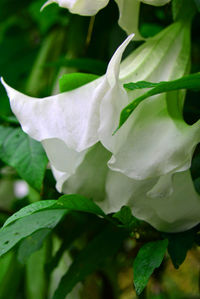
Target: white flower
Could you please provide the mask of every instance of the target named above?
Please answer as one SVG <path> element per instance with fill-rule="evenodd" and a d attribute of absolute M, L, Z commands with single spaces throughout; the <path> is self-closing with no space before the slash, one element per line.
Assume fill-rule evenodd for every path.
<path fill-rule="evenodd" d="M 200 222 L 200 199 L 195 190 L 189 172 L 192 155 L 196 145 L 200 140 L 200 122 L 190 126 L 186 124 L 182 116 L 182 109 L 184 98 L 184 92 L 174 92 L 151 97 L 139 105 L 129 119 L 113 137 L 112 133 L 117 127 L 121 110 L 132 100 L 140 95 L 143 91 L 126 92 L 123 87 L 123 83 L 145 80 L 156 82 L 178 78 L 185 74 L 188 70 L 190 51 L 190 35 L 189 25 L 177 22 L 167 28 L 156 36 L 150 39 L 129 56 L 120 64 L 121 58 L 125 48 L 134 36 L 129 36 L 117 50 L 110 61 L 106 74 L 98 79 L 77 89 L 54 96 L 41 99 L 32 98 L 18 92 L 3 82 L 9 96 L 12 109 L 22 125 L 23 130 L 36 140 L 41 141 L 48 155 L 54 175 L 57 181 L 57 189 L 65 193 L 72 193 L 76 192 L 94 198 L 107 212 L 115 212 L 123 205 L 130 205 L 135 216 L 148 222 L 159 230 L 176 232 L 188 229 Z"/>
<path fill-rule="evenodd" d="M 115 0 L 119 8 L 120 17 L 119 18 L 119 25 L 129 34 L 134 33 L 139 39 L 140 35 L 137 28 L 138 24 L 139 12 L 140 2 L 144 2 L 144 3 L 156 6 L 161 6 L 171 1 L 169 0 Z M 79 14 L 85 16 L 90 16 L 94 15 L 108 4 L 109 0 L 48 0 L 41 9 L 52 3 L 57 3 L 61 7 L 66 8 L 72 13 Z"/>

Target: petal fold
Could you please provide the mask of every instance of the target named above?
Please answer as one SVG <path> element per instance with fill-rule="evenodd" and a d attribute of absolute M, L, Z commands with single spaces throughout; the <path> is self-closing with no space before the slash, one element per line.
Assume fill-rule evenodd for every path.
<path fill-rule="evenodd" d="M 197 225 L 200 221 L 200 197 L 195 190 L 193 184 L 190 173 L 187 169 L 188 171 L 177 173 L 172 177 L 174 189 L 172 193 L 161 198 L 159 197 L 151 198 L 147 196 L 148 190 L 156 184 L 156 179 L 152 179 L 140 181 L 131 179 L 117 172 L 109 172 L 109 175 L 106 186 L 107 196 L 106 201 L 102 203 L 102 207 L 108 212 L 117 212 L 122 205 L 126 205 L 130 206 L 135 217 L 143 220 L 151 224 L 155 228 L 160 231 L 167 232 L 179 232 L 187 230 Z M 165 184 L 164 180 L 168 181 L 169 177 L 162 177 L 163 182 L 161 183 Z"/>
<path fill-rule="evenodd" d="M 61 139 L 68 147 L 77 151 L 82 151 L 96 143 L 98 139 L 96 132 L 99 124 L 98 113 L 99 102 L 101 98 L 101 91 L 99 90 L 103 77 L 92 82 L 77 89 L 67 92 L 41 99 L 27 96 L 17 91 L 10 87 L 2 80 L 2 82 L 8 94 L 12 110 L 18 119 L 21 125 L 23 130 L 33 138 L 39 141 L 42 141 L 46 139 Z"/>
<path fill-rule="evenodd" d="M 119 14 L 120 14 L 118 23 L 123 30 L 125 30 L 128 35 L 134 32 L 135 34 L 135 39 L 142 39 L 142 38 L 138 30 L 139 17 L 140 5 L 140 1 L 138 0 L 115 0 L 119 8 Z"/>
<path fill-rule="evenodd" d="M 85 16 L 90 16 L 94 15 L 108 4 L 109 0 L 85 0 L 49 0 L 43 5 L 42 9 L 48 5 L 52 3 L 57 3 L 60 7 L 67 8 L 71 13 L 78 14 Z"/>
<path fill-rule="evenodd" d="M 195 146 L 200 140 L 200 128 L 199 123 L 192 126 L 187 125 L 183 119 L 182 114 L 182 108 L 184 96 L 183 92 L 177 92 L 155 96 L 148 99 L 139 105 L 125 124 L 114 136 L 110 137 L 117 126 L 117 122 L 122 109 L 122 105 L 126 106 L 127 101 L 131 100 L 141 95 L 144 91 L 138 90 L 126 93 L 123 88 L 124 83 L 144 80 L 156 82 L 178 78 L 184 75 L 188 69 L 190 54 L 189 27 L 181 25 L 183 23 L 175 23 L 153 38 L 149 40 L 135 51 L 122 62 L 118 81 L 115 85 L 119 88 L 114 99 L 106 93 L 101 103 L 100 110 L 100 126 L 99 133 L 100 139 L 103 144 L 113 155 L 109 162 L 109 166 L 112 170 L 120 172 L 134 179 L 139 180 L 156 177 L 179 171 L 190 167 L 191 159 Z M 113 116 L 110 118 L 105 118 L 106 113 Z M 120 95 L 120 99 L 117 98 L 117 93 Z"/>

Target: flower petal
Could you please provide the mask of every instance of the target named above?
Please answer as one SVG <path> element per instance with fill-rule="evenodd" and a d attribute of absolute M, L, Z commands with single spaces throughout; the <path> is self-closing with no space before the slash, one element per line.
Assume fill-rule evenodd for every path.
<path fill-rule="evenodd" d="M 95 144 L 98 140 L 96 132 L 99 124 L 98 113 L 99 102 L 101 98 L 101 92 L 99 89 L 100 84 L 104 78 L 100 78 L 92 82 L 77 89 L 57 95 L 41 99 L 29 97 L 11 88 L 2 79 L 2 82 L 7 91 L 9 97 L 12 110 L 18 119 L 21 125 L 23 130 L 33 138 L 39 141 L 47 139 L 60 139 L 70 148 L 79 151 L 81 151 Z"/>
<path fill-rule="evenodd" d="M 51 138 L 53 139 L 45 139 L 41 142 L 46 152 L 50 162 L 54 167 L 57 171 L 65 172 L 69 175 L 68 176 L 73 174 L 77 168 L 84 158 L 86 151 L 87 150 L 79 152 L 78 152 L 74 150 L 67 147 L 65 143 L 61 140 L 56 138 Z"/>
<path fill-rule="evenodd" d="M 189 170 L 184 172 L 176 173 L 173 177 L 174 192 L 170 196 L 150 198 L 147 195 L 148 190 L 154 185 L 155 185 L 156 179 L 152 179 L 140 181 L 131 179 L 119 173 L 113 172 L 109 172 L 106 188 L 107 194 L 106 202 L 102 202 L 102 207 L 108 212 L 117 212 L 122 205 L 127 205 L 131 207 L 134 216 L 147 222 L 160 231 L 169 232 L 180 232 L 191 228 L 200 222 L 200 197 L 196 192 L 194 188 Z M 168 182 L 169 177 L 162 177 L 163 184 L 165 184 L 165 178 Z"/>
<path fill-rule="evenodd" d="M 77 168 L 75 173 L 68 178 L 66 174 L 63 173 L 58 180 L 58 175 L 57 178 L 57 183 L 62 191 L 67 194 L 74 193 L 78 193 L 90 198 L 92 198 L 97 202 L 105 200 L 105 185 L 107 174 L 109 170 L 107 166 L 107 162 L 110 157 L 110 153 L 99 143 L 98 143 L 89 149 L 84 158 L 84 159 Z"/>
<path fill-rule="evenodd" d="M 36 140 L 41 141 L 50 161 L 52 170 L 57 181 L 57 190 L 62 193 L 63 183 L 72 176 L 68 183 L 68 189 L 73 190 L 73 186 L 76 176 L 80 176 L 79 174 L 75 175 L 76 170 L 81 164 L 84 159 L 88 149 L 98 142 L 98 136 L 97 132 L 99 124 L 99 108 L 100 102 L 105 93 L 109 92 L 110 86 L 115 85 L 119 71 L 119 66 L 124 49 L 133 37 L 132 35 L 120 46 L 112 58 L 106 75 L 88 84 L 69 92 L 41 99 L 31 98 L 11 88 L 2 80 L 9 97 L 12 110 L 20 122 L 23 130 Z M 108 158 L 105 162 L 104 168 L 107 168 Z M 80 185 L 82 180 L 80 178 Z M 110 95 L 113 96 L 112 92 Z"/>
<path fill-rule="evenodd" d="M 119 20 L 118 22 L 121 27 L 125 30 L 127 34 L 135 33 L 135 39 L 142 39 L 142 38 L 138 30 L 139 17 L 140 3 L 138 0 L 115 0 L 118 5 L 120 14 Z"/>
<path fill-rule="evenodd" d="M 155 81 L 175 79 L 181 76 L 186 72 L 188 67 L 190 50 L 189 35 L 189 27 L 184 26 L 180 23 L 175 23 L 139 48 L 132 54 L 121 64 L 120 79 L 117 84 L 115 100 L 106 93 L 100 107 L 100 126 L 99 133 L 100 139 L 104 146 L 114 154 L 109 162 L 109 166 L 112 170 L 119 171 L 132 178 L 141 180 L 159 176 L 189 168 L 193 152 L 196 145 L 199 141 L 199 135 L 200 127 L 198 123 L 191 127 L 186 124 L 182 117 L 183 94 L 179 92 L 175 92 L 168 95 L 163 94 L 158 96 L 152 97 L 139 105 L 131 117 L 119 131 L 111 138 L 111 134 L 117 126 L 116 122 L 119 116 L 121 110 L 122 102 L 126 105 L 127 99 L 121 84 L 128 82 L 140 80 Z M 143 91 L 135 91 L 127 93 L 130 99 L 139 96 Z M 106 113 L 113 116 L 110 118 L 105 118 Z M 117 99 L 117 92 L 121 97 L 121 101 Z"/>
<path fill-rule="evenodd" d="M 192 126 L 187 125 L 184 121 L 172 119 L 167 112 L 165 107 L 165 98 L 159 96 L 153 99 L 149 99 L 144 103 L 142 103 L 131 119 L 132 123 L 132 129 L 129 134 L 126 141 L 119 151 L 113 156 L 109 162 L 109 166 L 112 170 L 119 171 L 132 178 L 140 180 L 153 177 L 160 176 L 173 172 L 177 172 L 181 170 L 185 167 L 186 169 L 190 167 L 192 155 L 196 146 L 200 141 L 200 122 L 199 122 Z"/>
<path fill-rule="evenodd" d="M 109 92 L 115 94 L 112 98 L 109 93 L 106 93 L 101 103 L 100 110 L 100 122 L 99 135 L 101 141 L 107 149 L 114 153 L 123 145 L 132 127 L 131 125 L 130 118 L 113 137 L 112 134 L 118 125 L 121 111 L 134 97 L 141 95 L 144 91 L 141 90 L 127 93 L 123 87 L 124 83 L 140 81 L 141 80 L 150 80 L 154 81 L 167 80 L 170 76 L 177 57 L 173 58 L 175 53 L 179 50 L 180 46 L 179 45 L 182 37 L 181 30 L 181 24 L 176 23 L 164 30 L 152 39 L 150 39 L 128 56 L 121 64 L 119 76 L 116 76 L 115 84 L 112 84 L 112 90 Z M 189 59 L 185 59 L 186 63 Z M 109 66 L 108 71 L 109 73 Z"/>
<path fill-rule="evenodd" d="M 58 139 L 64 142 L 66 146 L 79 152 L 88 148 L 95 144 L 98 140 L 98 136 L 97 132 L 99 125 L 99 105 L 105 93 L 110 92 L 110 87 L 116 84 L 120 66 L 121 57 L 126 46 L 130 42 L 134 35 L 130 35 L 118 49 L 117 49 L 110 62 L 106 75 L 83 86 L 74 90 L 56 95 L 40 99 L 27 96 L 15 90 L 6 84 L 4 80 L 1 80 L 8 94 L 10 100 L 11 108 L 21 124 L 23 130 L 33 138 L 39 141 L 42 141 L 46 139 Z M 111 97 L 116 95 L 111 93 Z"/>
<path fill-rule="evenodd" d="M 43 5 L 42 9 L 48 5 L 52 3 L 57 3 L 60 7 L 67 8 L 71 13 L 78 14 L 85 16 L 91 16 L 96 14 L 99 10 L 103 8 L 108 4 L 109 0 L 85 0 L 49 0 Z"/>

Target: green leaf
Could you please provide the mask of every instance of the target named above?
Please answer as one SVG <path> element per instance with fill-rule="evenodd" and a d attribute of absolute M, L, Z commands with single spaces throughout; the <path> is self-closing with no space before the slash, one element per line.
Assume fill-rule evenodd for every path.
<path fill-rule="evenodd" d="M 168 241 L 167 239 L 159 241 L 151 242 L 150 242 L 146 244 L 142 247 L 141 248 L 134 261 L 133 267 L 134 273 L 134 284 L 136 291 L 138 295 L 142 293 L 148 282 L 148 281 L 154 270 L 160 266 L 164 257 L 168 245 Z"/>
<path fill-rule="evenodd" d="M 99 76 L 93 74 L 81 73 L 70 73 L 64 75 L 60 78 L 59 83 L 60 90 L 61 92 L 65 92 L 73 90 L 92 81 L 93 81 L 99 77 Z"/>
<path fill-rule="evenodd" d="M 65 195 L 61 196 L 58 200 L 51 200 L 39 201 L 31 204 L 23 208 L 17 212 L 7 219 L 8 220 L 4 223 L 4 227 L 19 219 L 32 214 L 39 211 L 45 210 L 60 209 L 64 209 L 68 210 L 86 212 L 91 213 L 96 215 L 105 216 L 104 212 L 91 200 L 77 194 L 73 194 L 71 195 Z"/>
<path fill-rule="evenodd" d="M 46 255 L 46 246 L 45 242 L 43 246 L 39 251 L 37 251 L 29 258 L 27 263 L 26 266 L 26 298 L 33 299 L 37 298 L 38 299 L 42 299 L 47 298 L 47 293 L 48 287 L 46 279 L 45 269 Z"/>
<path fill-rule="evenodd" d="M 58 223 L 66 213 L 68 211 L 60 209 L 62 210 L 56 210 L 44 211 L 38 212 L 32 215 L 27 216 L 18 220 L 18 221 L 12 223 L 8 226 L 4 227 L 0 230 L 0 256 L 7 252 L 8 251 L 13 247 L 20 241 L 26 237 L 41 229 L 53 229 Z"/>
<path fill-rule="evenodd" d="M 120 119 L 118 127 L 114 133 L 124 124 L 131 114 L 141 102 L 150 97 L 161 93 L 168 92 L 176 90 L 185 89 L 195 89 L 199 90 L 200 88 L 200 73 L 196 73 L 191 75 L 185 76 L 179 79 L 170 81 L 166 81 L 155 84 L 155 87 L 135 99 L 121 111 Z M 140 89 L 143 83 L 144 85 L 144 81 L 135 83 L 136 84 L 134 87 L 136 89 L 138 85 Z M 132 90 L 133 86 L 130 82 L 129 84 L 125 84 L 125 88 L 129 88 L 130 86 L 130 90 Z M 149 88 L 152 83 L 146 82 L 145 82 L 145 89 L 148 85 Z"/>
<path fill-rule="evenodd" d="M 8 116 L 0 115 L 0 119 L 1 121 L 15 125 L 19 125 L 19 122 L 15 116 Z"/>
<path fill-rule="evenodd" d="M 144 81 L 139 81 L 135 83 L 133 83 L 133 82 L 125 84 L 124 83 L 124 88 L 125 88 L 132 91 L 136 89 L 140 89 L 149 88 L 155 87 L 159 84 L 161 83 L 155 83 Z"/>
<path fill-rule="evenodd" d="M 7 298 L 12 299 L 16 298 L 16 295 L 19 289 L 19 287 L 23 273 L 23 269 L 21 265 L 18 262 L 15 253 L 11 251 L 7 254 L 0 258 L 0 264 L 1 273 L 0 278 L 0 299 L 2 299 Z"/>
<path fill-rule="evenodd" d="M 7 164 L 15 168 L 21 178 L 28 182 L 31 186 L 40 191 L 42 186 L 42 182 L 43 180 L 46 167 L 48 161 L 45 153 L 40 143 L 32 139 L 19 128 L 15 128 L 0 126 L 0 159 Z"/>
<path fill-rule="evenodd" d="M 91 199 L 89 199 L 77 194 L 74 194 L 70 195 L 64 195 L 59 198 L 56 203 L 56 207 L 63 208 L 61 209 L 65 208 L 69 210 L 84 212 L 91 213 L 96 215 L 105 216 L 105 214 L 101 209 L 101 208 L 96 205 Z"/>
<path fill-rule="evenodd" d="M 5 223 L 3 227 L 0 231 L 0 256 L 11 248 L 17 243 L 24 238 L 32 234 L 36 231 L 40 229 L 51 229 L 59 222 L 63 215 L 70 211 L 79 211 L 84 212 L 91 213 L 96 215 L 105 216 L 104 212 L 91 200 L 79 195 L 65 195 L 56 200 L 49 200 L 36 202 L 29 205 L 19 211 L 10 217 Z"/>
<path fill-rule="evenodd" d="M 114 214 L 113 217 L 117 219 L 123 224 L 122 227 L 124 227 L 130 230 L 131 230 L 139 226 L 141 222 L 135 217 L 132 214 L 130 207 L 126 206 L 123 206 L 120 210 L 120 211 Z"/>
<path fill-rule="evenodd" d="M 28 216 L 32 214 L 46 209 L 51 208 L 55 205 L 56 201 L 57 200 L 43 200 L 45 201 L 41 201 L 35 202 L 21 209 L 6 220 L 3 227 L 5 227 L 15 221 L 26 216 Z"/>
<path fill-rule="evenodd" d="M 67 295 L 79 281 L 82 281 L 85 277 L 98 269 L 101 269 L 104 265 L 108 258 L 113 257 L 121 246 L 123 241 L 127 236 L 124 230 L 117 229 L 112 226 L 107 226 L 104 230 L 91 241 L 80 253 L 76 258 L 65 275 L 63 277 L 60 282 L 58 287 L 52 299 L 64 299 Z"/>
<path fill-rule="evenodd" d="M 38 251 L 42 246 L 44 240 L 51 231 L 49 228 L 45 229 L 47 228 L 37 231 L 23 240 L 21 242 L 19 246 L 17 257 L 19 261 L 21 264 L 25 264 L 30 256 L 36 251 Z"/>
<path fill-rule="evenodd" d="M 190 230 L 182 233 L 170 234 L 164 234 L 164 236 L 168 238 L 169 243 L 168 247 L 168 251 L 173 263 L 174 266 L 177 270 L 179 267 L 184 261 L 186 257 L 187 253 L 188 250 L 191 249 L 194 243 L 195 239 L 195 234 L 196 236 L 195 230 Z"/>

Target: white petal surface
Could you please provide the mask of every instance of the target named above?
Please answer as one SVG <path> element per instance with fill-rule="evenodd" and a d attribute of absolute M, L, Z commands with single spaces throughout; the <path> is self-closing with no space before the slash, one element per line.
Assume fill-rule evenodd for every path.
<path fill-rule="evenodd" d="M 111 93 L 113 84 L 117 89 L 116 85 L 122 53 L 127 45 L 133 37 L 132 34 L 118 49 L 111 60 L 106 75 L 90 83 L 72 91 L 41 99 L 31 98 L 11 88 L 2 80 L 9 97 L 12 110 L 20 122 L 22 129 L 34 139 L 41 141 L 51 164 L 52 170 L 57 181 L 57 188 L 61 193 L 63 189 L 67 189 L 63 185 L 68 178 L 72 176 L 68 183 L 68 189 L 73 190 L 73 185 L 77 185 L 76 179 L 80 174 L 75 175 L 76 170 L 81 164 L 84 159 L 88 149 L 98 142 L 98 136 L 97 132 L 99 125 L 99 106 L 104 94 L 108 93 L 112 97 L 116 95 L 120 101 L 118 93 Z M 107 159 L 103 167 L 107 169 Z M 80 185 L 83 180 L 80 178 Z M 81 187 L 79 189 L 84 190 Z"/>
<path fill-rule="evenodd" d="M 70 194 L 77 193 L 81 194 L 89 198 L 93 198 L 97 202 L 105 199 L 105 183 L 107 178 L 107 174 L 109 170 L 107 166 L 107 162 L 110 157 L 110 153 L 99 143 L 94 146 L 87 152 L 83 161 L 77 169 L 74 175 L 70 176 L 64 183 L 63 176 L 61 177 L 62 183 L 62 192 Z"/>
<path fill-rule="evenodd" d="M 121 172 L 132 178 L 139 179 L 139 180 L 163 175 L 168 173 L 180 171 L 183 168 L 189 168 L 193 152 L 197 144 L 200 140 L 200 123 L 198 123 L 193 126 L 189 126 L 182 121 L 177 120 L 175 121 L 171 118 L 164 107 L 165 99 L 160 98 L 160 96 L 153 99 L 149 99 L 139 107 L 136 114 L 131 118 L 132 122 L 132 130 L 129 134 L 127 140 L 117 154 L 113 156 L 109 162 L 109 165 L 111 169 Z"/>
<path fill-rule="evenodd" d="M 200 125 L 198 123 L 191 127 L 186 124 L 182 118 L 182 110 L 183 94 L 178 92 L 151 97 L 140 104 L 122 128 L 112 137 L 110 137 L 117 125 L 122 105 L 126 106 L 127 97 L 123 92 L 122 84 L 126 82 L 132 82 L 140 80 L 147 80 L 157 82 L 163 80 L 168 80 L 178 78 L 183 75 L 187 71 L 189 59 L 189 27 L 183 26 L 180 22 L 172 25 L 154 38 L 153 38 L 140 47 L 121 64 L 120 79 L 117 84 L 119 92 L 124 95 L 118 103 L 116 95 L 115 100 L 105 94 L 100 109 L 100 117 L 101 121 L 100 126 L 100 139 L 104 145 L 114 154 L 109 163 L 109 167 L 113 170 L 121 172 L 132 178 L 141 180 L 159 176 L 189 168 L 192 154 L 196 145 L 200 140 Z M 145 91 L 134 91 L 128 93 L 131 100 Z M 114 117 L 105 119 L 106 113 Z"/>
<path fill-rule="evenodd" d="M 103 8 L 108 4 L 109 0 L 50 0 L 46 2 L 42 8 L 42 9 L 46 6 L 52 3 L 57 3 L 60 7 L 67 8 L 71 13 L 78 14 L 86 16 L 91 16 L 96 14 L 99 10 Z"/>
<path fill-rule="evenodd" d="M 62 140 L 69 148 L 81 151 L 91 146 L 97 142 L 98 138 L 96 132 L 99 124 L 98 115 L 99 102 L 101 98 L 101 91 L 99 91 L 99 86 L 103 79 L 101 78 L 72 91 L 49 97 L 40 99 L 27 96 L 9 87 L 6 83 L 2 81 L 7 91 L 9 97 L 12 110 L 18 119 L 21 125 L 23 130 L 33 138 L 39 141 L 55 138 Z"/>
<path fill-rule="evenodd" d="M 106 75 L 90 83 L 71 91 L 40 99 L 27 96 L 15 90 L 9 86 L 2 80 L 2 82 L 8 94 L 12 110 L 18 119 L 24 131 L 36 140 L 41 141 L 48 139 L 54 139 L 54 144 L 57 140 L 61 140 L 67 147 L 76 151 L 80 152 L 94 145 L 98 140 L 98 136 L 97 132 L 99 125 L 99 110 L 100 103 L 105 94 L 109 93 L 112 98 L 117 95 L 112 93 L 112 87 L 118 88 L 117 83 L 121 59 L 124 50 L 133 37 L 135 35 L 130 35 L 125 41 L 117 50 L 110 61 Z M 118 101 L 120 100 L 120 96 L 118 96 Z"/>
<path fill-rule="evenodd" d="M 70 174 L 74 173 L 74 167 L 77 167 L 82 161 L 86 152 L 86 151 L 79 152 L 75 151 L 74 150 L 67 147 L 65 143 L 61 140 L 59 139 L 53 138 L 51 139 L 46 139 L 42 141 L 42 144 L 48 156 L 49 160 L 51 163 L 57 170 L 66 172 Z"/>
<path fill-rule="evenodd" d="M 128 34 L 135 33 L 135 39 L 142 39 L 142 38 L 138 30 L 139 17 L 140 1 L 138 0 L 115 0 L 118 5 L 120 14 L 118 23 L 127 33 Z"/>
<path fill-rule="evenodd" d="M 189 170 L 184 172 L 176 173 L 171 180 L 173 180 L 174 192 L 169 196 L 161 198 L 150 198 L 146 195 L 148 190 L 155 184 L 156 179 L 137 181 L 126 177 L 119 173 L 114 172 L 110 172 L 107 182 L 106 188 L 107 194 L 107 198 L 105 202 L 107 212 L 117 212 L 122 205 L 129 205 L 131 208 L 133 213 L 136 217 L 149 223 L 157 229 L 166 232 L 180 232 L 191 228 L 200 222 L 200 197 L 195 191 Z M 163 176 L 163 182 L 165 179 Z M 167 176 L 166 180 L 168 180 Z"/>
<path fill-rule="evenodd" d="M 127 93 L 123 87 L 124 83 L 140 81 L 141 80 L 150 80 L 154 81 L 167 80 L 174 66 L 174 60 L 173 55 L 177 46 L 179 52 L 180 37 L 182 37 L 180 33 L 181 29 L 181 24 L 175 24 L 162 32 L 154 38 L 150 39 L 131 54 L 122 62 L 119 75 L 116 75 L 115 84 L 112 85 L 112 93 L 116 92 L 120 94 L 120 97 L 111 97 L 106 93 L 101 103 L 100 110 L 100 127 L 99 132 L 101 141 L 107 149 L 114 153 L 118 151 L 119 147 L 124 143 L 125 139 L 129 132 L 132 123 L 129 119 L 115 135 L 111 137 L 112 134 L 118 125 L 121 111 L 127 104 L 129 101 L 142 94 L 145 90 L 141 90 Z M 167 58 L 166 57 L 169 47 L 172 48 Z M 165 72 L 162 71 L 164 66 Z M 109 65 L 108 67 L 108 73 L 109 71 Z"/>

